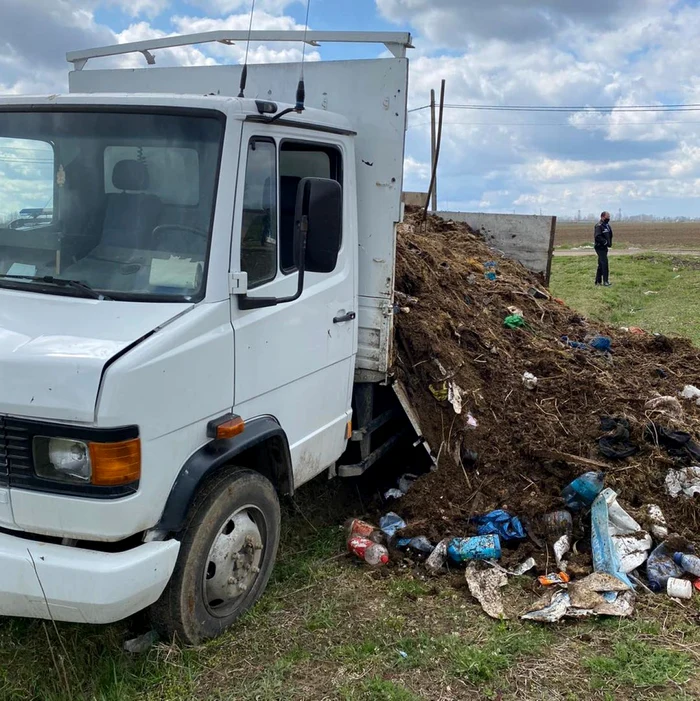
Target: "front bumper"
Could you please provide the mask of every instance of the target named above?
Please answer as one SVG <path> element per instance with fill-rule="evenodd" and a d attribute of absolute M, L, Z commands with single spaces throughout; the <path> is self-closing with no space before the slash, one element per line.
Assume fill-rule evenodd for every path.
<path fill-rule="evenodd" d="M 41 543 L 0 533 L 0 615 L 40 618 L 62 621 L 104 624 L 123 619 L 147 607 L 160 597 L 174 569 L 180 545 L 179 541 L 173 540 L 146 543 L 127 551 L 116 553 L 107 553 L 60 545 Z"/>

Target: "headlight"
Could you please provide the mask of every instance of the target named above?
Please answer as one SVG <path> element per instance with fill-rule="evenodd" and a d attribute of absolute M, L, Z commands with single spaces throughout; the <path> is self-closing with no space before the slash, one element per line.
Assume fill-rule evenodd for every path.
<path fill-rule="evenodd" d="M 37 476 L 50 480 L 77 484 L 86 483 L 98 486 L 116 486 L 133 483 L 139 480 L 141 467 L 141 453 L 139 438 L 119 442 L 105 443 L 59 438 L 36 436 L 33 440 L 34 465 Z"/>
<path fill-rule="evenodd" d="M 90 482 L 92 470 L 89 447 L 86 442 L 60 438 L 34 437 L 35 470 L 38 476 L 48 479 L 66 482 Z"/>

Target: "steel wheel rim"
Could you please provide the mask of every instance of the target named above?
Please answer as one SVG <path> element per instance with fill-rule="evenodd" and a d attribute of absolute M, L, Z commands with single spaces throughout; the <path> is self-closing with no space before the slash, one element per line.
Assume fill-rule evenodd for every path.
<path fill-rule="evenodd" d="M 257 506 L 247 505 L 239 508 L 225 519 L 213 540 L 204 566 L 203 579 L 203 598 L 205 607 L 212 616 L 221 618 L 229 616 L 239 605 L 252 588 L 258 577 L 265 550 L 265 521 L 262 513 Z"/>

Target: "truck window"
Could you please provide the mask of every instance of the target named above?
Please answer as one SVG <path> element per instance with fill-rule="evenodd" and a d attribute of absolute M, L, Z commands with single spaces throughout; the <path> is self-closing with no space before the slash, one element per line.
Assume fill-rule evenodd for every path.
<path fill-rule="evenodd" d="M 274 141 L 255 137 L 249 141 L 244 188 L 244 196 L 241 231 L 241 269 L 248 274 L 248 287 L 258 286 L 275 278 L 277 269 L 277 180 L 276 147 Z"/>
<path fill-rule="evenodd" d="M 301 179 L 307 177 L 317 177 L 337 180 L 342 186 L 342 158 L 339 150 L 331 145 L 306 142 L 285 141 L 280 146 L 280 267 L 283 273 L 290 273 L 296 270 L 293 254 L 294 224 L 297 188 Z"/>
<path fill-rule="evenodd" d="M 119 145 L 106 147 L 104 153 L 104 168 L 105 194 L 112 194 L 120 192 L 113 183 L 112 174 L 117 163 L 123 160 L 134 160 L 143 163 L 148 170 L 149 180 L 147 192 L 158 197 L 164 205 L 197 206 L 199 202 L 199 161 L 197 151 L 191 148 L 174 147 L 170 145 L 164 146 Z"/>
<path fill-rule="evenodd" d="M 53 222 L 53 213 L 54 180 L 61 186 L 61 174 L 55 172 L 54 151 L 52 146 L 49 142 L 32 139 L 0 137 L 0 181 L 3 185 L 0 195 L 0 227 L 15 230 L 25 231 L 42 227 Z"/>

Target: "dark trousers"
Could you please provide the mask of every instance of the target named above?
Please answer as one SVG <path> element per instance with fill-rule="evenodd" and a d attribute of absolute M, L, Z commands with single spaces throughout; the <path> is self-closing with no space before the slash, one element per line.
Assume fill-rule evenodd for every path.
<path fill-rule="evenodd" d="M 595 281 L 596 284 L 607 283 L 609 276 L 608 253 L 608 249 L 596 247 L 595 250 L 598 257 L 598 263 Z"/>

